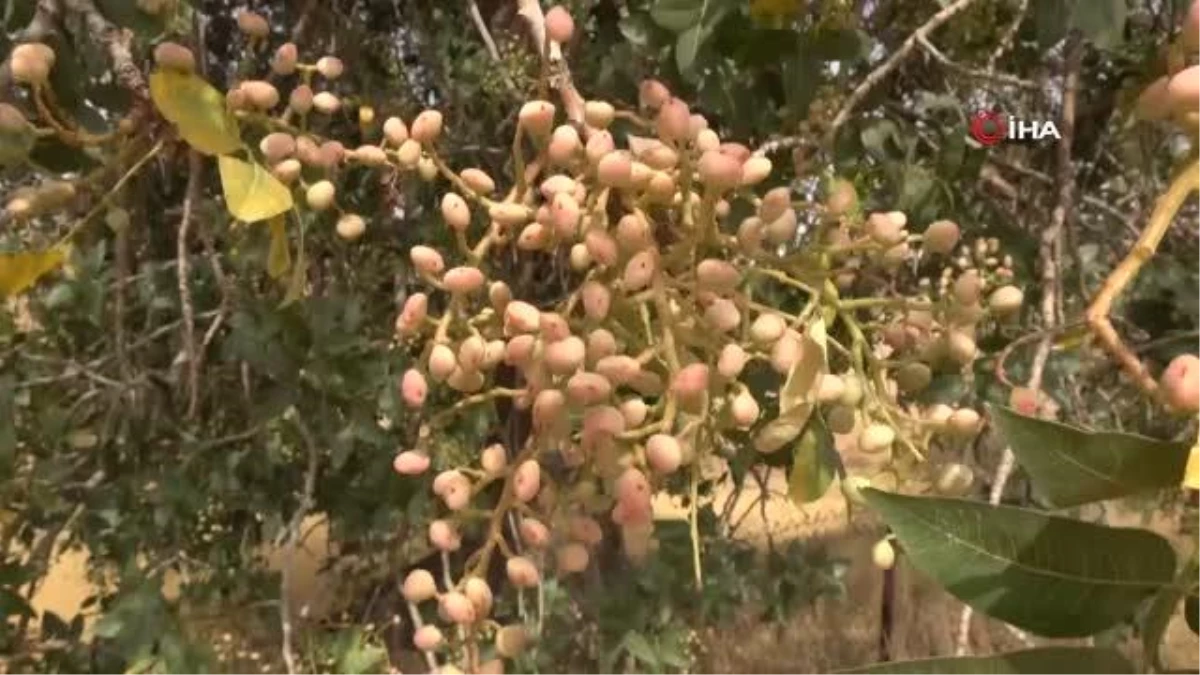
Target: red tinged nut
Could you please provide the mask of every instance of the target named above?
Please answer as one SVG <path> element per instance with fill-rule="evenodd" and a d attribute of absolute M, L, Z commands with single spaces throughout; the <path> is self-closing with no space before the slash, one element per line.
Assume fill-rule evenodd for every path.
<path fill-rule="evenodd" d="M 704 322 L 720 333 L 727 333 L 736 329 L 741 324 L 741 315 L 735 303 L 729 299 L 717 298 L 704 311 Z"/>
<path fill-rule="evenodd" d="M 460 368 L 466 371 L 475 371 L 480 369 L 485 357 L 486 347 L 486 343 L 482 337 L 473 335 L 466 338 L 460 343 L 457 358 L 457 362 Z"/>
<path fill-rule="evenodd" d="M 332 56 L 324 56 L 319 58 L 316 64 L 317 71 L 325 78 L 329 80 L 336 80 L 344 73 L 344 65 L 340 58 Z"/>
<path fill-rule="evenodd" d="M 696 270 L 697 285 L 703 290 L 707 290 L 722 294 L 732 292 L 741 281 L 741 276 L 737 268 L 728 262 L 717 259 L 705 259 L 698 264 Z"/>
<path fill-rule="evenodd" d="M 771 222 L 782 216 L 791 206 L 791 190 L 787 187 L 777 187 L 768 191 L 763 197 L 758 210 L 758 217 L 764 222 Z"/>
<path fill-rule="evenodd" d="M 724 346 L 718 358 L 717 367 L 718 373 L 723 377 L 729 380 L 736 379 L 741 373 L 750 357 L 741 346 L 735 343 L 730 343 Z"/>
<path fill-rule="evenodd" d="M 607 286 L 597 281 L 587 281 L 580 290 L 583 309 L 588 318 L 596 321 L 603 320 L 610 312 L 612 294 Z"/>
<path fill-rule="evenodd" d="M 735 424 L 741 428 L 747 428 L 753 425 L 758 418 L 760 413 L 760 408 L 755 398 L 747 391 L 741 391 L 732 401 L 730 407 L 731 416 Z"/>
<path fill-rule="evenodd" d="M 586 102 L 584 109 L 585 121 L 588 126 L 599 129 L 604 129 L 610 126 L 615 116 L 615 108 L 609 103 L 605 101 L 592 100 Z"/>
<path fill-rule="evenodd" d="M 1168 88 L 1170 76 L 1162 76 L 1155 80 L 1140 93 L 1135 105 L 1135 113 L 1138 118 L 1145 121 L 1156 121 L 1165 119 L 1171 115 L 1172 109 Z"/>
<path fill-rule="evenodd" d="M 174 42 L 163 42 L 154 49 L 154 60 L 159 67 L 170 69 L 185 73 L 191 73 L 195 71 L 196 65 L 196 60 L 192 51 L 186 47 Z"/>
<path fill-rule="evenodd" d="M 570 12 L 560 5 L 555 5 L 544 14 L 545 26 L 547 35 L 553 42 L 564 43 L 569 42 L 573 35 L 575 28 L 575 24 Z"/>
<path fill-rule="evenodd" d="M 677 470 L 682 462 L 682 453 L 679 442 L 675 437 L 665 434 L 656 434 L 647 439 L 645 449 L 646 459 L 651 469 L 660 474 L 670 474 Z"/>
<path fill-rule="evenodd" d="M 427 624 L 417 629 L 413 635 L 413 644 L 419 651 L 432 651 L 438 648 L 443 643 L 444 637 L 441 630 L 436 626 L 431 624 Z"/>
<path fill-rule="evenodd" d="M 543 100 L 535 100 L 524 103 L 518 114 L 519 124 L 525 132 L 536 138 L 542 138 L 550 134 L 554 123 L 555 105 Z"/>
<path fill-rule="evenodd" d="M 430 523 L 428 529 L 428 533 L 430 541 L 438 550 L 446 552 L 452 552 L 458 550 L 461 546 L 461 536 L 453 524 L 449 521 L 442 519 L 437 519 Z"/>
<path fill-rule="evenodd" d="M 283 76 L 291 75 L 296 69 L 298 62 L 298 51 L 297 47 L 294 43 L 288 42 L 280 46 L 276 51 L 271 62 L 271 69 L 275 74 Z"/>
<path fill-rule="evenodd" d="M 741 186 L 751 186 L 759 184 L 769 176 L 773 167 L 771 161 L 765 157 L 752 157 L 744 162 L 742 169 Z"/>
<path fill-rule="evenodd" d="M 403 451 L 396 456 L 393 462 L 393 468 L 399 475 L 419 475 L 425 473 L 428 469 L 430 465 L 430 459 L 427 455 L 414 451 Z"/>
<path fill-rule="evenodd" d="M 536 460 L 530 459 L 521 463 L 517 468 L 513 477 L 513 494 L 518 501 L 525 503 L 532 501 L 537 495 L 541 487 L 541 475 L 540 466 Z"/>
<path fill-rule="evenodd" d="M 417 569 L 408 573 L 403 582 L 402 589 L 402 594 L 407 601 L 416 604 L 431 599 L 437 595 L 437 589 L 435 579 L 429 571 L 422 569 Z"/>
<path fill-rule="evenodd" d="M 607 267 L 611 267 L 617 263 L 619 254 L 618 246 L 616 240 L 604 230 L 597 228 L 592 228 L 585 233 L 583 242 L 587 252 L 595 263 Z"/>
<path fill-rule="evenodd" d="M 534 429 L 548 429 L 557 426 L 562 420 L 562 416 L 566 406 L 566 399 L 562 392 L 556 389 L 544 389 L 538 393 L 534 400 L 532 413 Z"/>
<path fill-rule="evenodd" d="M 587 372 L 578 372 L 569 379 L 566 386 L 567 395 L 571 402 L 577 405 L 584 406 L 600 404 L 607 400 L 612 395 L 612 385 L 607 379 L 597 373 Z"/>
<path fill-rule="evenodd" d="M 1181 413 L 1194 414 L 1200 409 L 1200 359 L 1191 354 L 1183 354 L 1174 358 L 1163 372 L 1160 382 L 1165 402 L 1173 409 Z"/>
<path fill-rule="evenodd" d="M 513 333 L 530 333 L 539 330 L 541 318 L 541 312 L 534 306 L 522 301 L 512 301 L 507 304 L 504 314 L 505 327 Z"/>
<path fill-rule="evenodd" d="M 295 138 L 291 134 L 283 132 L 275 132 L 267 135 L 260 141 L 259 147 L 265 158 L 269 164 L 276 164 L 294 153 L 296 148 Z"/>
<path fill-rule="evenodd" d="M 42 43 L 30 42 L 15 46 L 9 56 L 10 72 L 16 82 L 29 85 L 37 85 L 47 81 L 51 70 L 55 64 L 56 56 L 52 48 Z"/>
<path fill-rule="evenodd" d="M 437 250 L 424 246 L 414 246 L 410 251 L 410 259 L 414 266 L 419 271 L 425 274 L 436 276 L 442 273 L 445 267 L 444 261 L 441 255 Z"/>
<path fill-rule="evenodd" d="M 1170 105 L 1178 113 L 1196 112 L 1200 105 L 1200 66 L 1191 66 L 1172 76 L 1167 85 L 1167 92 Z"/>
<path fill-rule="evenodd" d="M 680 142 L 690 137 L 689 131 L 690 111 L 686 103 L 677 98 L 670 98 L 661 105 L 656 120 L 656 130 L 660 138 L 666 141 Z"/>
<path fill-rule="evenodd" d="M 270 27 L 266 19 L 261 15 L 257 13 L 249 11 L 242 11 L 237 14 L 236 20 L 239 30 L 249 37 L 260 39 L 267 37 L 270 32 Z"/>
<path fill-rule="evenodd" d="M 475 293 L 484 287 L 485 279 L 483 274 L 477 267 L 461 266 L 453 268 L 446 272 L 443 281 L 444 286 L 452 293 L 463 295 Z"/>
<path fill-rule="evenodd" d="M 506 571 L 509 581 L 515 586 L 519 588 L 530 588 L 535 587 L 541 582 L 540 573 L 532 561 L 522 556 L 514 556 L 509 558 L 506 564 Z"/>
<path fill-rule="evenodd" d="M 480 466 L 489 474 L 496 475 L 503 471 L 507 464 L 507 453 L 503 445 L 496 443 L 485 447 L 481 453 Z"/>
<path fill-rule="evenodd" d="M 443 124 L 443 117 L 440 111 L 430 109 L 422 112 L 414 119 L 410 129 L 410 138 L 423 145 L 427 145 L 436 141 L 442 132 Z"/>
<path fill-rule="evenodd" d="M 928 226 L 923 236 L 923 246 L 925 250 L 935 253 L 945 255 L 952 253 L 960 238 L 960 228 L 955 222 L 948 220 L 938 220 Z"/>
<path fill-rule="evenodd" d="M 583 146 L 581 139 L 576 129 L 569 125 L 559 125 L 552 133 L 547 150 L 548 157 L 553 164 L 560 166 L 567 166 Z"/>
<path fill-rule="evenodd" d="M 546 548 L 550 542 L 550 533 L 548 528 L 538 519 L 531 517 L 524 517 L 520 522 L 518 529 L 519 534 L 523 543 L 532 548 L 540 550 Z"/>
<path fill-rule="evenodd" d="M 443 382 L 453 373 L 457 367 L 456 357 L 452 349 L 446 345 L 442 344 L 437 344 L 431 350 L 427 365 L 430 375 L 437 382 Z"/>
<path fill-rule="evenodd" d="M 616 337 L 609 331 L 602 328 L 596 328 L 589 332 L 586 339 L 587 343 L 587 359 L 588 363 L 594 364 L 606 357 L 616 354 L 617 348 Z"/>
<path fill-rule="evenodd" d="M 625 290 L 632 293 L 640 291 L 649 286 L 657 271 L 658 263 L 658 255 L 656 249 L 647 249 L 639 252 L 630 258 L 625 268 L 622 279 Z"/>
<path fill-rule="evenodd" d="M 641 364 L 635 359 L 625 355 L 618 355 L 614 354 L 600 358 L 595 365 L 595 370 L 616 385 L 625 385 L 633 381 L 641 371 Z"/>
<path fill-rule="evenodd" d="M 314 94 L 311 88 L 307 85 L 302 84 L 296 86 L 289 94 L 288 105 L 292 110 L 301 115 L 305 115 L 312 109 L 314 100 Z"/>
<path fill-rule="evenodd" d="M 472 576 L 465 581 L 463 587 L 463 594 L 471 601 L 475 608 L 478 617 L 485 617 L 489 615 L 493 607 L 494 597 L 491 589 L 488 585 L 486 581 L 476 576 Z"/>
<path fill-rule="evenodd" d="M 709 368 L 707 364 L 701 363 L 693 363 L 682 368 L 675 375 L 672 382 L 672 392 L 681 399 L 693 400 L 708 391 L 709 383 Z"/>
<path fill-rule="evenodd" d="M 260 110 L 268 110 L 275 107 L 280 101 L 279 91 L 271 83 L 260 80 L 243 81 L 239 87 L 246 97 L 247 103 Z"/>
<path fill-rule="evenodd" d="M 578 542 L 572 542 L 557 548 L 555 555 L 557 568 L 560 573 L 579 573 L 587 569 L 590 556 L 586 547 Z"/>
<path fill-rule="evenodd" d="M 703 154 L 698 163 L 698 171 L 701 182 L 709 188 L 716 191 L 723 192 L 735 188 L 740 184 L 742 177 L 742 168 L 739 161 L 729 155 L 716 151 L 710 150 Z"/>
<path fill-rule="evenodd" d="M 582 429 L 585 437 L 610 437 L 624 432 L 626 428 L 624 415 L 621 414 L 620 410 L 612 406 L 597 406 L 588 409 L 584 414 Z"/>
<path fill-rule="evenodd" d="M 568 375 L 573 373 L 581 367 L 586 356 L 586 346 L 583 340 L 576 336 L 570 336 L 563 339 L 546 345 L 544 349 L 544 361 L 550 372 L 556 375 Z"/>
<path fill-rule="evenodd" d="M 619 151 L 612 151 L 602 156 L 597 165 L 597 176 L 601 185 L 614 188 L 629 188 L 632 182 L 632 162 L 626 153 Z"/>
<path fill-rule="evenodd" d="M 1010 393 L 1009 402 L 1009 407 L 1021 414 L 1027 416 L 1037 416 L 1039 408 L 1039 396 L 1036 390 L 1026 387 L 1014 387 Z"/>
<path fill-rule="evenodd" d="M 402 397 L 405 403 L 411 408 L 421 408 L 425 402 L 428 392 L 428 386 L 424 377 L 421 372 L 415 369 L 408 369 L 402 377 L 401 388 Z"/>
<path fill-rule="evenodd" d="M 456 193 L 451 192 L 444 195 L 441 202 L 441 213 L 447 225 L 452 229 L 459 232 L 464 232 L 469 225 L 471 220 L 470 210 L 465 200 Z"/>
<path fill-rule="evenodd" d="M 654 110 L 659 108 L 671 98 L 670 90 L 661 82 L 653 79 L 642 80 L 639 86 L 639 103 L 642 107 Z"/>
<path fill-rule="evenodd" d="M 444 619 L 459 625 L 465 625 L 475 622 L 477 618 L 477 613 L 474 605 L 467 596 L 459 592 L 452 591 L 442 595 L 439 599 L 439 613 Z"/>

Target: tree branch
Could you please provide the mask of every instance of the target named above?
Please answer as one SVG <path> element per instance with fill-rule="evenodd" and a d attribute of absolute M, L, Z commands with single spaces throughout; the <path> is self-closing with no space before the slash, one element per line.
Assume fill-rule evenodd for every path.
<path fill-rule="evenodd" d="M 320 456 L 318 446 L 309 429 L 299 414 L 293 411 L 293 421 L 307 449 L 308 461 L 300 501 L 288 525 L 281 574 L 280 618 L 282 637 L 281 654 L 289 675 L 297 672 L 296 654 L 293 644 L 293 616 L 289 593 L 291 582 L 291 568 L 295 551 L 301 540 L 301 529 L 303 522 L 313 507 Z"/>
<path fill-rule="evenodd" d="M 1062 86 L 1063 96 L 1061 128 L 1061 137 L 1056 149 L 1056 172 L 1057 196 L 1050 222 L 1041 234 L 1039 249 L 1042 295 L 1040 308 L 1044 333 L 1035 354 L 1027 384 L 1040 401 L 1043 377 L 1059 316 L 1058 308 L 1063 232 L 1068 227 L 1075 200 L 1074 167 L 1072 159 L 1072 147 L 1075 129 L 1079 75 L 1083 52 L 1083 43 L 1077 34 L 1071 34 L 1066 47 Z M 1015 465 L 1015 458 L 1010 447 L 1006 446 L 992 481 L 989 497 L 989 504 L 998 504 Z M 961 615 L 956 650 L 959 655 L 966 654 L 968 646 L 972 608 L 965 605 Z"/>
<path fill-rule="evenodd" d="M 552 70 L 551 82 L 561 97 L 568 119 L 579 125 L 584 125 L 584 100 L 573 84 L 569 68 L 564 58 L 559 44 L 548 39 L 546 31 L 544 14 L 538 0 L 516 0 L 519 14 L 529 23 L 531 33 L 539 53 L 548 60 Z"/>
<path fill-rule="evenodd" d="M 868 75 L 854 90 L 847 99 L 833 120 L 825 138 L 825 146 L 832 147 L 839 129 L 849 118 L 855 109 L 869 94 L 875 87 L 891 73 L 914 51 L 919 42 L 953 17 L 973 4 L 977 0 L 957 0 L 935 14 L 906 39 L 899 49 Z"/>

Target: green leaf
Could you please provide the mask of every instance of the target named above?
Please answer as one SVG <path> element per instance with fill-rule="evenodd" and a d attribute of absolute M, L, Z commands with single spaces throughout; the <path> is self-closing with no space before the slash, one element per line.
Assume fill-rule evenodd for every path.
<path fill-rule="evenodd" d="M 795 504 L 802 505 L 819 499 L 827 492 L 835 474 L 837 456 L 833 437 L 819 414 L 811 418 L 803 433 L 797 446 L 794 461 L 789 478 L 789 496 Z"/>
<path fill-rule="evenodd" d="M 652 667 L 659 665 L 659 660 L 653 648 L 647 640 L 642 634 L 630 631 L 624 637 L 623 642 L 629 654 L 640 662 Z"/>
<path fill-rule="evenodd" d="M 150 77 L 151 96 L 160 113 L 169 121 L 175 124 L 184 140 L 199 152 L 210 155 L 221 155 L 234 152 L 242 147 L 238 123 L 226 106 L 225 97 L 208 83 L 197 75 L 168 70 L 156 70 Z"/>
<path fill-rule="evenodd" d="M 1032 0 L 1032 10 L 1038 43 L 1041 49 L 1047 49 L 1058 43 L 1065 35 L 1070 25 L 1070 21 L 1074 0 Z"/>
<path fill-rule="evenodd" d="M 1105 648 L 1083 647 L 1046 647 L 999 654 L 983 657 L 960 657 L 924 659 L 874 664 L 866 667 L 841 672 L 847 673 L 946 674 L 1034 674 L 1085 673 L 1092 674 L 1125 673 L 1135 672 L 1132 665 L 1115 650 Z"/>
<path fill-rule="evenodd" d="M 1160 672 L 1164 670 L 1159 647 L 1176 608 L 1186 595 L 1187 584 L 1194 584 L 1200 569 L 1197 564 L 1197 560 L 1194 556 L 1184 564 L 1176 578 L 1176 586 L 1167 586 L 1159 590 L 1144 617 L 1142 629 L 1143 653 L 1156 670 Z"/>
<path fill-rule="evenodd" d="M 654 22 L 660 26 L 673 32 L 680 33 L 700 23 L 709 0 L 657 0 L 650 11 L 650 15 Z"/>
<path fill-rule="evenodd" d="M 1072 11 L 1072 24 L 1082 32 L 1097 48 L 1107 50 L 1121 45 L 1124 37 L 1124 29 L 1128 12 L 1126 0 L 1085 0 L 1081 2 L 1077 0 Z"/>
<path fill-rule="evenodd" d="M 1023 416 L 1010 409 L 998 407 L 992 410 L 997 427 L 1021 465 L 1029 474 L 1038 493 L 1055 507 L 1068 507 L 1178 485 L 1186 464 L 1189 448 L 1187 444 L 1161 441 L 1131 434 L 1087 431 L 1052 421 Z"/>
<path fill-rule="evenodd" d="M 650 16 L 644 12 L 633 12 L 619 21 L 618 28 L 625 40 L 636 46 L 643 47 L 648 44 L 653 26 Z"/>
<path fill-rule="evenodd" d="M 357 675 L 380 672 L 379 668 L 387 658 L 387 653 L 382 647 L 366 643 L 359 634 L 351 645 L 339 654 L 337 663 L 336 672 L 351 675 Z"/>
<path fill-rule="evenodd" d="M 0 166 L 12 166 L 22 163 L 28 157 L 36 142 L 36 134 L 35 129 L 23 115 L 14 108 L 5 105 L 0 111 Z"/>
<path fill-rule="evenodd" d="M 1196 634 L 1200 634 L 1200 596 L 1193 594 L 1185 598 L 1184 610 L 1185 621 L 1192 632 Z"/>
<path fill-rule="evenodd" d="M 219 171 L 227 208 L 231 215 L 245 222 L 255 222 L 275 217 L 291 209 L 294 203 L 290 189 L 259 164 L 252 164 L 228 155 L 223 155 L 218 159 Z"/>
<path fill-rule="evenodd" d="M 7 254 L 0 254 L 0 299 L 17 295 L 36 283 L 38 279 L 61 266 L 66 260 L 66 248 L 61 246 L 41 251 Z"/>
<path fill-rule="evenodd" d="M 681 74 L 690 71 L 693 65 L 705 32 L 703 25 L 698 23 L 680 33 L 676 42 L 675 55 L 677 67 Z"/>
<path fill-rule="evenodd" d="M 867 488 L 862 494 L 897 536 L 912 564 L 976 610 L 1046 637 L 1081 637 L 1091 635 L 1128 618 L 1140 603 L 1172 579 L 1175 571 L 1175 555 L 1168 541 L 1148 531 L 1101 526 L 1014 507 L 997 506 L 957 499 L 901 496 Z"/>
<path fill-rule="evenodd" d="M 114 613 L 109 613 L 101 617 L 96 623 L 94 629 L 94 634 L 98 637 L 104 639 L 113 639 L 120 635 L 124 626 L 124 621 L 120 614 Z"/>
<path fill-rule="evenodd" d="M 861 141 L 865 149 L 878 159 L 885 159 L 890 154 L 887 145 L 889 140 L 893 140 L 897 137 L 898 131 L 896 124 L 890 120 L 885 119 L 875 123 L 865 129 L 861 133 Z"/>

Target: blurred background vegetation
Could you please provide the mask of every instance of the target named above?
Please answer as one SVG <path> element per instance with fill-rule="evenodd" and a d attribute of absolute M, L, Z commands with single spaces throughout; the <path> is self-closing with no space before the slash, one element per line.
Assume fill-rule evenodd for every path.
<path fill-rule="evenodd" d="M 204 339 L 200 400 L 192 412 L 185 391 L 176 239 L 188 172 L 187 154 L 181 145 L 159 156 L 119 197 L 129 225 L 100 219 L 84 232 L 67 271 L 0 308 L 0 510 L 4 556 L 0 563 L 0 662 L 6 671 L 171 672 L 278 667 L 279 574 L 261 561 L 261 546 L 281 541 L 301 504 L 309 452 L 317 454 L 320 474 L 307 512 L 325 516 L 347 606 L 303 625 L 305 663 L 322 672 L 377 672 L 400 658 L 392 624 L 397 574 L 427 554 L 423 528 L 434 509 L 423 489 L 390 471 L 391 457 L 411 440 L 417 420 L 397 402 L 396 384 L 409 357 L 390 345 L 397 304 L 418 287 L 405 256 L 412 244 L 443 239 L 434 187 L 429 184 L 349 178 L 354 207 L 369 220 L 366 236 L 353 247 L 335 237 L 330 222 L 310 221 L 300 267 L 308 294 L 283 306 L 289 283 L 267 275 L 267 228 L 229 226 L 212 163 L 205 163 L 195 236 L 186 246 L 197 331 Z M 1000 238 L 1026 291 L 1027 316 L 987 350 L 1038 329 L 1037 242 L 1056 201 L 1054 142 L 979 147 L 966 134 L 970 114 L 996 108 L 1024 119 L 1059 119 L 1065 42 L 1083 39 L 1082 83 L 1071 156 L 1078 199 L 1068 219 L 1059 289 L 1063 316 L 1077 317 L 1108 271 L 1134 241 L 1183 146 L 1164 126 L 1134 123 L 1131 108 L 1138 91 L 1163 71 L 1163 47 L 1186 5 L 1180 0 L 985 0 L 956 17 L 869 94 L 831 144 L 824 142 L 833 118 L 857 83 L 946 3 L 935 0 L 568 0 L 579 30 L 566 51 L 580 92 L 632 109 L 641 79 L 657 77 L 704 114 L 721 135 L 753 147 L 776 142 L 773 158 L 804 204 L 815 205 L 828 178 L 853 180 L 868 209 L 903 210 L 912 221 L 954 218 L 968 236 Z M 107 25 L 131 30 L 133 57 L 148 70 L 154 44 L 169 38 L 203 51 L 208 78 L 222 91 L 241 72 L 263 72 L 273 47 L 292 38 L 308 59 L 335 53 L 348 68 L 335 86 L 347 103 L 328 132 L 355 145 L 358 106 L 408 119 L 427 106 L 444 111 L 450 161 L 508 176 L 508 150 L 519 104 L 536 94 L 539 63 L 512 0 L 156 0 L 0 0 L 0 54 L 23 40 L 42 39 L 55 47 L 54 95 L 84 128 L 101 133 L 132 105 L 86 17 L 94 9 Z M 546 588 L 546 621 L 559 624 L 520 667 L 532 670 L 675 672 L 702 667 L 699 632 L 753 606 L 765 625 L 783 621 L 817 597 L 839 593 L 844 563 L 805 543 L 774 550 L 768 560 L 720 536 L 706 525 L 709 590 L 698 598 L 687 583 L 688 540 L 664 532 L 659 552 L 637 576 L 616 570 L 591 586 Z M 1197 217 L 1192 204 L 1118 309 L 1118 327 L 1157 368 L 1198 342 Z M 1138 396 L 1104 358 L 1075 344 L 1053 354 L 1044 386 L 1069 420 L 1167 437 L 1182 430 Z M 86 174 L 97 189 L 78 195 L 78 214 L 95 204 L 130 161 L 44 141 L 30 159 L 0 174 L 3 193 L 46 175 Z M 74 615 L 38 614 L 28 604 L 60 550 L 85 547 L 97 592 Z M 19 226 L 0 220 L 0 251 L 19 250 L 54 241 L 72 225 L 71 219 L 47 218 Z M 490 412 L 455 428 L 437 465 L 473 454 L 498 422 Z M 983 403 L 1008 399 L 983 358 L 973 379 L 938 382 Z M 552 297 L 560 291 L 547 259 L 513 259 L 528 271 L 517 297 Z M 270 19 L 272 49 L 249 53 L 233 17 L 247 6 Z M 26 109 L 30 102 L 0 73 L 0 99 Z M 1031 355 L 1019 351 L 1008 366 L 1013 381 L 1022 381 Z M 985 470 L 996 460 L 987 443 L 972 461 Z M 229 647 L 218 635 L 233 630 L 240 646 Z M 185 580 L 165 595 L 163 578 Z"/>

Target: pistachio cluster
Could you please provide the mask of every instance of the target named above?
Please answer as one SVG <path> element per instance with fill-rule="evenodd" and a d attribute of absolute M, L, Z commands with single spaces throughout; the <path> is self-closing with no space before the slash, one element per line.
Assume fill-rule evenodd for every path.
<path fill-rule="evenodd" d="M 438 150 L 454 126 L 436 110 L 379 120 L 368 106 L 356 109 L 359 128 L 376 142 L 351 147 L 315 132 L 346 104 L 329 86 L 345 73 L 345 64 L 330 54 L 305 63 L 295 43 L 275 48 L 267 75 L 241 81 L 224 95 L 227 111 L 254 132 L 254 158 L 347 242 L 361 241 L 369 220 L 340 206 L 341 174 L 348 165 L 419 178 L 441 189 L 440 213 L 453 247 L 413 246 L 408 257 L 428 290 L 408 296 L 395 319 L 396 348 L 412 354 L 412 365 L 397 382 L 403 403 L 424 417 L 418 439 L 394 457 L 393 470 L 404 476 L 425 476 L 444 510 L 426 533 L 433 547 L 448 554 L 462 548 L 465 520 L 479 515 L 484 487 L 501 484 L 499 502 L 486 505 L 487 535 L 462 577 L 439 588 L 429 571 L 413 571 L 402 583 L 417 628 L 413 643 L 444 671 L 499 672 L 532 638 L 521 625 L 499 626 L 490 617 L 496 600 L 482 573 L 496 553 L 504 556 L 508 580 L 515 589 L 536 588 L 547 574 L 566 575 L 586 571 L 611 522 L 629 559 L 639 561 L 655 548 L 653 496 L 684 484 L 695 495 L 704 465 L 721 462 L 732 452 L 771 454 L 790 448 L 818 416 L 844 453 L 869 458 L 852 466 L 842 485 L 852 497 L 875 473 L 920 456 L 931 435 L 967 439 L 982 425 L 977 411 L 939 404 L 920 409 L 913 401 L 939 370 L 968 370 L 977 356 L 978 332 L 1019 312 L 1023 297 L 995 240 L 960 245 L 960 226 L 946 219 L 916 226 L 900 211 L 863 212 L 853 185 L 835 180 L 823 204 L 799 203 L 788 185 L 779 185 L 770 159 L 727 139 L 658 80 L 643 81 L 634 111 L 600 100 L 586 101 L 578 118 L 567 118 L 551 100 L 530 100 L 520 107 L 513 146 L 515 177 L 506 189 L 479 167 L 451 168 Z M 523 447 L 486 446 L 471 466 L 452 466 L 438 454 L 437 433 L 465 409 L 503 397 L 531 415 L 532 433 Z M 493 260 L 512 251 L 549 253 L 567 262 L 576 276 L 573 291 L 560 303 L 517 297 Z M 911 296 L 877 285 L 864 297 L 851 297 L 863 280 L 894 277 L 917 259 L 944 263 L 944 274 Z M 45 45 L 28 44 L 13 50 L 14 78 L 35 88 L 46 81 L 55 56 Z M 31 217 L 70 199 L 69 190 L 47 183 L 9 198 L 8 212 Z M 162 42 L 153 53 L 159 70 L 190 76 L 197 68 L 195 55 L 184 45 Z M 264 17 L 244 11 L 237 22 L 252 49 L 266 49 L 271 33 Z M 569 43 L 575 28 L 569 12 L 556 7 L 545 14 L 546 35 L 557 43 Z M 972 484 L 970 470 L 958 464 L 942 467 L 936 488 L 962 495 Z M 0 124 L 6 132 L 30 125 L 17 110 L 0 107 Z M 797 298 L 798 311 L 760 301 L 767 290 Z M 544 469 L 551 459 L 574 470 L 570 482 L 555 481 Z M 750 384 L 754 373 L 783 381 L 777 393 Z M 520 373 L 517 385 L 496 384 L 501 363 Z M 816 231 L 801 230 L 799 207 L 816 210 Z M 894 551 L 886 541 L 874 552 L 877 563 L 890 565 Z M 517 534 L 511 546 L 500 533 L 510 524 Z M 426 604 L 436 604 L 437 622 L 427 622 Z M 276 83 L 282 78 L 296 82 L 285 95 Z"/>

